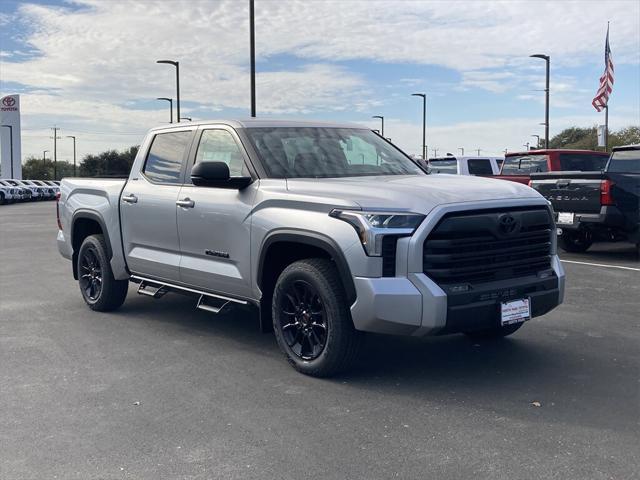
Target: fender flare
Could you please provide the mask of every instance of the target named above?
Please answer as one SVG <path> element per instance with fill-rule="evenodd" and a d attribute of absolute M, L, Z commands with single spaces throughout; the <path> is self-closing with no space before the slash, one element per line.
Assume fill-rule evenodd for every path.
<path fill-rule="evenodd" d="M 331 259 L 336 265 L 338 272 L 346 293 L 348 304 L 351 305 L 355 302 L 357 294 L 349 266 L 343 253 L 338 244 L 332 239 L 326 235 L 315 232 L 304 230 L 284 229 L 272 232 L 267 235 L 263 241 L 260 250 L 257 273 L 257 285 L 262 290 L 261 282 L 266 253 L 273 244 L 281 242 L 298 243 L 315 247 L 320 249 L 327 253 Z"/>
<path fill-rule="evenodd" d="M 112 259 L 113 253 L 108 231 L 105 223 L 101 216 L 95 212 L 90 210 L 79 209 L 73 214 L 71 222 L 70 235 L 71 243 L 73 246 L 74 232 L 77 220 L 82 219 L 87 219 L 95 221 L 99 224 L 107 246 L 107 256 L 110 261 Z M 72 263 L 74 278 L 77 279 L 77 251 L 73 251 Z"/>

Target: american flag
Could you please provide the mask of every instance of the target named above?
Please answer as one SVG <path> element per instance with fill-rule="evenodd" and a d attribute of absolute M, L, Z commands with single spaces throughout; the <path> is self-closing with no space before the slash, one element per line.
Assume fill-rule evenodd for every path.
<path fill-rule="evenodd" d="M 614 65 L 611 56 L 611 52 L 609 44 L 609 28 L 608 26 L 607 31 L 605 47 L 605 69 L 603 74 L 600 78 L 600 86 L 592 102 L 593 107 L 599 112 L 603 110 L 607 106 L 609 97 L 611 93 L 614 82 Z"/>

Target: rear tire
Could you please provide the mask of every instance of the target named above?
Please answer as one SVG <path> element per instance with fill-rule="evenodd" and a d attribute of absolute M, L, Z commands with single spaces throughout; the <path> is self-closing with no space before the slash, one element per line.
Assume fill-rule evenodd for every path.
<path fill-rule="evenodd" d="M 84 240 L 79 250 L 77 262 L 77 269 L 80 288 L 83 298 L 91 310 L 106 312 L 114 310 L 120 307 L 126 298 L 129 282 L 128 280 L 115 280 L 108 257 L 106 243 L 103 235 L 91 235 Z"/>
<path fill-rule="evenodd" d="M 497 339 L 505 337 L 510 335 L 514 333 L 521 328 L 524 322 L 520 323 L 503 326 L 482 330 L 467 332 L 464 333 L 470 338 L 476 340 L 482 340 Z"/>
<path fill-rule="evenodd" d="M 562 234 L 559 238 L 559 244 L 562 249 L 568 252 L 575 253 L 582 253 L 587 251 L 593 243 L 593 234 L 588 230 L 583 229 L 576 231 L 570 231 L 564 230 Z"/>
<path fill-rule="evenodd" d="M 272 315 L 275 334 L 279 346 L 292 366 L 301 373 L 317 377 L 327 377 L 344 371 L 350 367 L 357 356 L 362 340 L 362 333 L 354 328 L 344 290 L 335 265 L 329 260 L 316 258 L 297 261 L 285 268 L 278 278 L 274 291 L 272 305 Z"/>

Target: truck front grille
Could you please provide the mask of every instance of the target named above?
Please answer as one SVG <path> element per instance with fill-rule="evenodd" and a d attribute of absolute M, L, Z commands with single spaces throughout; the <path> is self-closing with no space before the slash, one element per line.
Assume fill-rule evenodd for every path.
<path fill-rule="evenodd" d="M 537 208 L 528 207 L 507 209 L 456 212 L 445 215 L 428 236 L 423 245 L 423 272 L 441 286 L 459 283 L 480 283 L 515 278 L 534 274 L 551 268 L 551 243 L 553 224 L 549 211 L 543 207 Z"/>

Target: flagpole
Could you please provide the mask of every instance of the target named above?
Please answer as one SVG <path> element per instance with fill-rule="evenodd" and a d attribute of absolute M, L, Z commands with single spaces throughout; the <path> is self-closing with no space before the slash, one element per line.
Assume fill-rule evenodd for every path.
<path fill-rule="evenodd" d="M 609 105 L 605 106 L 605 123 L 604 134 L 605 152 L 609 151 L 608 150 L 608 136 L 609 138 L 608 131 L 608 123 L 609 115 L 608 106 Z"/>
<path fill-rule="evenodd" d="M 605 146 L 605 152 L 608 152 L 608 121 L 609 117 L 608 102 L 608 97 L 607 99 L 607 103 L 605 107 L 605 130 L 604 134 Z M 606 40 L 607 44 L 607 48 L 609 48 L 609 31 L 610 23 L 611 22 L 607 21 L 607 35 Z M 606 59 L 607 64 L 605 65 L 605 69 L 608 68 L 608 64 L 609 60 L 608 55 Z"/>

